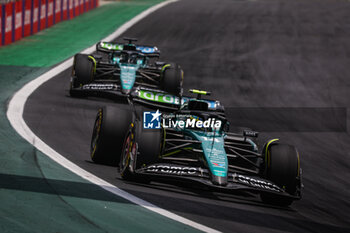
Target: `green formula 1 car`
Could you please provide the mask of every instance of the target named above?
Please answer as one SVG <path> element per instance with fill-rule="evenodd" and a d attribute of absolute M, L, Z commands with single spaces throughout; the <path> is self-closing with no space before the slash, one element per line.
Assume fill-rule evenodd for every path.
<path fill-rule="evenodd" d="M 96 53 L 92 54 L 76 54 L 74 58 L 70 88 L 70 96 L 98 96 L 103 91 L 112 91 L 120 97 L 127 96 L 137 88 L 144 87 L 163 91 L 178 96 L 182 95 L 183 71 L 178 64 L 172 63 L 168 63 L 159 61 L 160 52 L 157 47 L 151 46 L 135 45 L 136 39 L 128 38 L 123 38 L 129 42 L 124 43 L 104 42 L 99 42 L 96 46 Z"/>
<path fill-rule="evenodd" d="M 230 192 L 234 190 L 246 190 L 259 193 L 264 202 L 275 205 L 286 206 L 301 198 L 301 189 L 302 185 L 299 153 L 294 146 L 282 143 L 277 139 L 267 141 L 263 147 L 259 148 L 255 142 L 258 133 L 250 130 L 246 130 L 240 134 L 228 132 L 229 126 L 228 120 L 225 116 L 223 108 L 218 101 L 204 100 L 200 96 L 209 92 L 193 90 L 191 91 L 198 94 L 197 98 L 192 98 L 185 101 L 180 101 L 178 110 L 170 112 L 160 112 L 159 110 L 143 111 L 134 106 L 130 109 L 119 109 L 111 107 L 104 107 L 99 110 L 95 121 L 91 143 L 91 157 L 94 162 L 119 165 L 121 177 L 126 180 L 147 181 L 154 179 L 181 179 L 202 184 L 211 188 Z"/>

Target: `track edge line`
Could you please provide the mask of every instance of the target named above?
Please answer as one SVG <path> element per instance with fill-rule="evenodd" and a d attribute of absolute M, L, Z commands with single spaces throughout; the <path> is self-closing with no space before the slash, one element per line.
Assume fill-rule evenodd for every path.
<path fill-rule="evenodd" d="M 217 233 L 218 231 L 193 221 L 180 216 L 167 210 L 161 208 L 124 191 L 102 179 L 83 169 L 67 159 L 42 141 L 40 138 L 35 135 L 24 121 L 23 116 L 24 107 L 29 96 L 44 83 L 71 66 L 74 57 L 70 57 L 62 63 L 56 66 L 28 83 L 15 93 L 10 100 L 6 114 L 11 125 L 19 135 L 51 159 L 80 177 L 106 190 L 131 202 L 163 216 L 201 231 Z M 125 23 L 114 32 L 102 40 L 108 41 L 119 36 L 120 35 L 132 26 L 147 16 L 159 9 L 171 3 L 179 1 L 180 0 L 167 0 L 149 8 Z M 95 45 L 94 45 L 80 52 L 82 53 L 92 53 L 95 49 Z"/>

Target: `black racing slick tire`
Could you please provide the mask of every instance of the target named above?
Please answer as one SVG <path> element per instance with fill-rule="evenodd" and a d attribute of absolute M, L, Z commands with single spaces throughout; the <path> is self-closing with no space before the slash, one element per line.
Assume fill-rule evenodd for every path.
<path fill-rule="evenodd" d="M 95 122 L 91 142 L 90 151 L 91 159 L 96 163 L 116 166 L 119 163 L 121 155 L 124 139 L 131 123 L 133 117 L 132 110 L 126 109 L 121 109 L 113 107 L 103 107 L 98 111 Z"/>
<path fill-rule="evenodd" d="M 266 178 L 284 189 L 288 193 L 292 195 L 296 193 L 298 187 L 300 167 L 300 163 L 299 156 L 298 152 L 294 146 L 290 145 L 276 143 L 267 148 L 266 154 Z M 293 198 L 274 194 L 270 193 L 261 193 L 260 195 L 263 202 L 274 205 L 283 206 L 287 206 L 291 205 L 294 200 Z"/>
<path fill-rule="evenodd" d="M 122 152 L 122 158 L 120 164 L 120 173 L 122 178 L 126 180 L 130 180 L 140 182 L 150 182 L 146 177 L 138 176 L 133 172 L 136 170 L 145 167 L 150 164 L 155 163 L 159 158 L 161 150 L 162 136 L 161 129 L 143 129 L 142 125 L 139 121 L 135 121 L 131 126 L 130 129 L 125 138 L 124 144 Z"/>
<path fill-rule="evenodd" d="M 179 65 L 174 63 L 171 63 L 164 66 L 162 72 L 162 86 L 163 90 L 177 96 L 181 96 L 183 91 L 183 71 Z"/>
<path fill-rule="evenodd" d="M 73 76 L 71 85 L 73 89 L 89 83 L 93 81 L 95 69 L 95 66 L 94 61 L 89 55 L 85 54 L 76 54 L 74 58 L 73 71 Z"/>
<path fill-rule="evenodd" d="M 136 179 L 136 177 L 132 171 L 133 169 L 133 165 L 132 163 L 136 155 L 137 151 L 137 144 L 136 144 L 134 139 L 133 124 L 131 124 L 130 129 L 127 133 L 125 138 L 124 140 L 119 167 L 120 174 L 122 179 L 130 181 L 132 181 Z"/>
<path fill-rule="evenodd" d="M 153 163 L 160 159 L 159 158 L 161 152 L 162 140 L 163 135 L 161 129 L 143 129 L 142 125 L 138 124 L 136 127 L 136 135 L 135 135 L 138 147 L 138 154 L 136 158 L 136 168 L 141 168 Z"/>

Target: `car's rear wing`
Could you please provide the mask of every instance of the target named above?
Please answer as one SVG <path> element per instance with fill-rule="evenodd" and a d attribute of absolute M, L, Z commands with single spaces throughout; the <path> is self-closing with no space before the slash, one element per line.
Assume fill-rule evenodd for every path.
<path fill-rule="evenodd" d="M 130 46 L 121 43 L 107 42 L 98 42 L 96 45 L 96 51 L 104 52 L 111 53 L 109 52 L 123 51 L 125 47 L 126 46 Z M 136 52 L 137 51 L 149 57 L 158 57 L 160 56 L 160 52 L 158 48 L 154 46 L 140 45 L 135 45 Z"/>

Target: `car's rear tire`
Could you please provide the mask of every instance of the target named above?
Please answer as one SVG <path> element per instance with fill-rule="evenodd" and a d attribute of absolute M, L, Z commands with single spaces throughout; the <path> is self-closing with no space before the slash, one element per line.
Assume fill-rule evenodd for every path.
<path fill-rule="evenodd" d="M 183 86 L 183 71 L 179 65 L 174 63 L 170 63 L 166 65 L 165 65 L 162 71 L 162 86 L 163 90 L 177 96 L 181 96 L 183 91 L 182 84 Z"/>
<path fill-rule="evenodd" d="M 96 163 L 111 165 L 118 165 L 120 159 L 123 143 L 130 124 L 131 124 L 133 115 L 131 110 L 127 109 L 120 109 L 113 107 L 106 107 L 99 109 L 96 118 L 94 128 L 91 141 L 90 151 L 91 159 Z"/>
<path fill-rule="evenodd" d="M 292 195 L 296 193 L 298 185 L 299 179 L 299 171 L 300 167 L 299 156 L 298 152 L 294 146 L 290 145 L 275 143 L 270 146 L 266 151 L 266 166 L 265 170 L 266 178 L 284 189 L 288 193 Z M 289 206 L 294 200 L 293 198 L 274 194 L 270 193 L 261 193 L 261 198 L 263 202 L 274 205 L 283 206 Z"/>
<path fill-rule="evenodd" d="M 73 73 L 73 77 L 71 82 L 71 86 L 72 88 L 76 88 L 89 83 L 93 81 L 94 75 L 94 69 L 95 69 L 93 60 L 86 54 L 76 54 L 74 58 Z"/>

